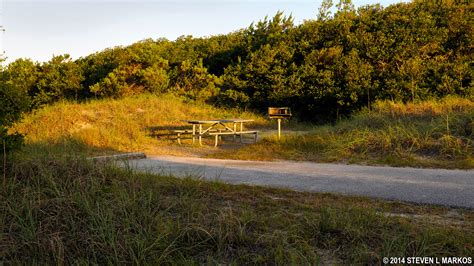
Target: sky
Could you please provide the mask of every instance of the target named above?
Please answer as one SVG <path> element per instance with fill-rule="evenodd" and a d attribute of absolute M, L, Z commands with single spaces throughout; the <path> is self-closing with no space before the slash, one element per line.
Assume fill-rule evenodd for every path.
<path fill-rule="evenodd" d="M 182 35 L 191 35 L 198 37 L 229 33 L 247 27 L 253 22 L 257 22 L 267 16 L 271 17 L 278 11 L 283 11 L 287 15 L 293 15 L 295 24 L 299 24 L 306 20 L 315 19 L 322 0 L 203 0 L 100 0 L 0 0 L 0 25 L 4 25 L 5 31 L 2 35 L 0 51 L 4 50 L 7 63 L 20 58 L 29 58 L 35 61 L 49 61 L 53 55 L 70 54 L 75 59 L 111 47 L 130 44 L 145 39 L 165 38 L 173 40 Z M 354 6 L 379 3 L 385 6 L 402 1 L 400 0 L 353 0 Z"/>

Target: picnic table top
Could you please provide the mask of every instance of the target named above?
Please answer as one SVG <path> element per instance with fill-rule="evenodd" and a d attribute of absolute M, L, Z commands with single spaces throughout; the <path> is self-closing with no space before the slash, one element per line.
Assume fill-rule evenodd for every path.
<path fill-rule="evenodd" d="M 252 122 L 255 120 L 251 119 L 217 119 L 213 120 L 182 120 L 190 124 L 206 124 L 223 123 L 241 123 Z"/>

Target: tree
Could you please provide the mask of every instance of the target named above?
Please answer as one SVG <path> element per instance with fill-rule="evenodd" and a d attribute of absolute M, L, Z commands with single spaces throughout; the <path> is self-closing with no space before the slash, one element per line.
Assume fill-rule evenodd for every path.
<path fill-rule="evenodd" d="M 8 128 L 16 121 L 20 118 L 22 113 L 28 111 L 30 104 L 30 100 L 26 92 L 8 82 L 5 81 L 5 74 L 3 71 L 0 82 L 0 146 L 2 150 L 0 154 L 5 150 L 8 152 L 15 148 L 19 147 L 21 144 L 23 139 L 21 135 L 15 133 L 11 134 L 8 133 Z"/>
<path fill-rule="evenodd" d="M 139 75 L 142 83 L 145 88 L 145 90 L 150 92 L 157 93 L 162 93 L 168 91 L 170 81 L 167 73 L 168 67 L 168 62 L 162 59 L 156 63 L 149 67 L 140 71 Z"/>
<path fill-rule="evenodd" d="M 133 95 L 141 93 L 145 91 L 144 87 L 141 83 L 141 76 L 143 75 L 143 71 L 139 64 L 131 64 L 127 65 L 122 65 L 118 67 L 111 72 L 101 81 L 89 87 L 90 92 L 97 96 L 104 97 L 120 98 L 120 97 Z"/>
<path fill-rule="evenodd" d="M 33 99 L 36 107 L 62 99 L 86 99 L 92 97 L 119 97 L 146 92 L 160 93 L 169 92 L 198 101 L 215 100 L 215 103 L 265 111 L 268 105 L 286 105 L 292 107 L 296 114 L 313 121 L 328 120 L 347 115 L 364 106 L 370 107 L 372 101 L 388 99 L 407 101 L 452 95 L 470 96 L 474 94 L 472 63 L 472 34 L 474 25 L 470 13 L 473 6 L 469 1 L 425 1 L 419 0 L 387 6 L 367 5 L 355 9 L 351 0 L 337 0 L 336 13 L 331 17 L 333 0 L 323 0 L 316 20 L 308 20 L 295 27 L 292 17 L 279 12 L 243 29 L 229 34 L 197 38 L 190 36 L 181 36 L 176 41 L 147 39 L 125 47 L 114 47 L 73 61 L 67 56 L 54 57 L 50 62 L 40 64 L 25 60 L 18 60 L 9 66 L 6 81 L 21 91 L 27 91 Z"/>
<path fill-rule="evenodd" d="M 5 70 L 5 77 L 6 81 L 9 85 L 14 86 L 18 90 L 25 94 L 33 94 L 33 91 L 37 83 L 38 79 L 38 65 L 34 63 L 28 59 L 18 59 L 13 62 L 9 64 Z"/>
<path fill-rule="evenodd" d="M 46 104 L 52 103 L 61 99 L 73 98 L 77 100 L 80 96 L 80 92 L 82 88 L 81 83 L 83 79 L 82 69 L 67 55 L 55 56 L 48 62 L 42 64 L 39 68 L 38 80 L 37 81 L 36 86 L 33 92 L 33 105 L 36 107 Z"/>
<path fill-rule="evenodd" d="M 338 4 L 336 4 L 338 11 L 337 13 L 341 14 L 350 12 L 354 12 L 355 10 L 354 6 L 351 0 L 340 0 Z"/>
<path fill-rule="evenodd" d="M 319 12 L 317 18 L 321 21 L 325 21 L 329 19 L 331 15 L 331 9 L 333 5 L 333 1 L 331 0 L 323 0 L 319 9 Z"/>
<path fill-rule="evenodd" d="M 424 66 L 423 68 L 423 60 L 419 57 L 414 57 L 402 62 L 399 68 L 400 73 L 404 78 L 403 82 L 404 82 L 406 88 L 409 90 L 410 94 L 411 101 L 414 102 L 417 97 L 418 90 L 420 81 L 422 78 Z"/>
<path fill-rule="evenodd" d="M 208 73 L 207 69 L 203 65 L 202 60 L 195 65 L 193 65 L 190 61 L 186 60 L 181 63 L 179 67 L 175 69 L 175 75 L 173 81 L 174 91 L 177 95 L 201 102 L 203 102 L 218 94 L 220 89 L 216 86 L 220 84 L 220 79 L 216 76 Z"/>
<path fill-rule="evenodd" d="M 262 46 L 268 44 L 273 45 L 279 42 L 284 38 L 287 37 L 286 33 L 294 27 L 293 20 L 292 16 L 284 16 L 283 12 L 279 11 L 270 21 L 266 16 L 264 20 L 260 21 L 255 25 L 253 23 L 245 30 L 245 34 L 247 43 L 247 48 L 249 52 L 258 50 Z"/>

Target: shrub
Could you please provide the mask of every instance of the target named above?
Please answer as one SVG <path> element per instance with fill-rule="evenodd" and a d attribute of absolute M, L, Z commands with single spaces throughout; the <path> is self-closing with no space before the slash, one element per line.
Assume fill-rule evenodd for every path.
<path fill-rule="evenodd" d="M 30 102 L 29 98 L 25 92 L 1 80 L 0 85 L 0 146 L 2 147 L 2 151 L 9 151 L 17 147 L 22 143 L 22 137 L 18 134 L 8 134 L 7 130 L 13 123 L 20 118 L 22 112 L 28 110 Z"/>

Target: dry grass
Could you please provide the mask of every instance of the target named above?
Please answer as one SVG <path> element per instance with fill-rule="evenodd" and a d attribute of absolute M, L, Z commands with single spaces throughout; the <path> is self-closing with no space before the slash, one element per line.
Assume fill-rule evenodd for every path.
<path fill-rule="evenodd" d="M 182 155 L 187 153 L 186 149 L 169 148 L 169 142 L 158 140 L 154 135 L 158 133 L 166 133 L 169 129 L 187 126 L 182 120 L 191 119 L 241 118 L 254 119 L 253 127 L 266 126 L 269 122 L 262 117 L 252 113 L 233 110 L 216 108 L 209 105 L 185 101 L 170 95 L 142 95 L 135 97 L 116 100 L 110 99 L 93 101 L 89 103 L 82 104 L 63 102 L 38 110 L 33 114 L 28 115 L 12 129 L 25 135 L 27 144 L 34 144 L 46 147 L 56 146 L 56 149 L 97 154 L 120 151 L 143 151 L 156 154 L 162 153 Z"/>
<path fill-rule="evenodd" d="M 311 133 L 297 136 L 291 135 L 285 137 L 279 141 L 274 137 L 268 137 L 258 144 L 242 148 L 237 152 L 225 152 L 212 156 L 227 158 L 263 160 L 280 159 L 306 160 L 322 162 L 337 162 L 367 164 L 386 164 L 394 166 L 432 167 L 451 168 L 461 168 L 465 169 L 474 168 L 474 104 L 471 100 L 459 98 L 446 98 L 442 100 L 406 104 L 390 102 L 380 102 L 375 105 L 372 111 L 365 110 L 355 115 L 350 119 L 340 122 L 334 126 L 321 126 L 314 128 Z"/>
<path fill-rule="evenodd" d="M 287 159 L 323 162 L 335 162 L 400 166 L 455 168 L 474 169 L 474 134 L 474 104 L 471 100 L 453 97 L 437 101 L 429 101 L 405 104 L 386 101 L 376 103 L 371 111 L 364 110 L 356 114 L 351 118 L 333 125 L 312 127 L 310 134 L 288 135 L 278 142 L 274 136 L 267 137 L 255 145 L 235 146 L 223 145 L 219 150 L 209 146 L 199 147 L 187 145 L 178 146 L 174 141 L 163 138 L 159 140 L 153 134 L 164 133 L 171 128 L 188 127 L 182 120 L 191 119 L 233 118 L 238 117 L 255 119 L 255 123 L 248 127 L 269 129 L 275 123 L 253 113 L 215 108 L 205 104 L 190 103 L 169 95 L 160 96 L 142 95 L 137 97 L 117 100 L 99 100 L 84 104 L 60 103 L 47 107 L 25 117 L 14 129 L 26 135 L 26 140 L 33 152 L 39 148 L 55 150 L 59 153 L 70 152 L 92 154 L 102 154 L 126 151 L 143 151 L 150 154 L 162 154 L 188 156 L 209 156 L 234 159 L 257 160 Z M 292 122 L 291 129 L 308 129 L 307 125 Z M 285 124 L 283 128 L 291 128 Z"/>

